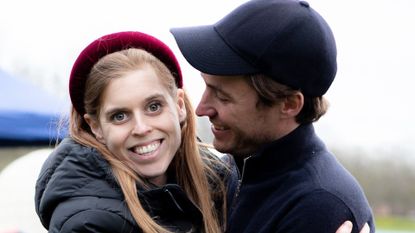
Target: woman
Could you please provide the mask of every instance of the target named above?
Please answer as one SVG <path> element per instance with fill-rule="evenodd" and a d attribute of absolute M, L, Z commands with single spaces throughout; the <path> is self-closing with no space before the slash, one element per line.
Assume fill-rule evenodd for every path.
<path fill-rule="evenodd" d="M 231 197 L 237 180 L 236 171 L 229 156 L 218 157 L 212 154 L 208 147 L 197 142 L 193 109 L 187 96 L 182 87 L 182 78 L 180 68 L 171 50 L 163 43 L 154 37 L 138 32 L 121 32 L 104 36 L 96 40 L 83 50 L 74 64 L 71 74 L 69 88 L 72 105 L 70 120 L 70 137 L 62 141 L 44 164 L 37 182 L 35 199 L 37 212 L 44 226 L 51 232 L 204 232 L 209 233 L 224 232 L 226 220 L 226 205 L 232 201 L 226 199 L 226 191 Z"/>

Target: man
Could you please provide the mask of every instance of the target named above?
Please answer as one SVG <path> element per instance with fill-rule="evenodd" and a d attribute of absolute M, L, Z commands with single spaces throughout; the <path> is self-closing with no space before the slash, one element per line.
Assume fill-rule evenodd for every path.
<path fill-rule="evenodd" d="M 200 116 L 207 116 L 211 122 L 215 148 L 221 152 L 233 154 L 241 172 L 241 181 L 231 208 L 228 229 L 228 233 L 256 232 L 333 232 L 345 221 L 350 219 L 353 224 L 353 232 L 359 232 L 367 221 L 372 232 L 375 231 L 372 213 L 362 189 L 354 178 L 343 167 L 328 150 L 315 133 L 312 123 L 318 120 L 327 111 L 327 103 L 323 96 L 327 91 L 335 77 L 337 67 L 335 41 L 330 28 L 323 18 L 304 1 L 288 0 L 252 0 L 240 6 L 213 25 L 184 28 L 175 28 L 171 30 L 182 53 L 189 63 L 200 72 L 207 86 L 195 112 Z"/>

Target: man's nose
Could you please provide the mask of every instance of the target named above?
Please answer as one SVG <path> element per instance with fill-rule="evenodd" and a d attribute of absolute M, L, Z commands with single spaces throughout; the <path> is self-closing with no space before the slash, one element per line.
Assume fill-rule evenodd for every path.
<path fill-rule="evenodd" d="M 195 111 L 198 116 L 203 117 L 201 116 L 206 116 L 210 118 L 216 115 L 216 110 L 213 105 L 209 102 L 208 97 L 207 99 L 205 95 L 203 95 Z"/>

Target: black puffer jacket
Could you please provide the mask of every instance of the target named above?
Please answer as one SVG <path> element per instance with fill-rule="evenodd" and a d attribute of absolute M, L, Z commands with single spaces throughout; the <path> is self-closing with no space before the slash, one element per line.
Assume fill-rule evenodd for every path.
<path fill-rule="evenodd" d="M 35 202 L 37 213 L 43 225 L 51 232 L 112 232 L 141 232 L 128 209 L 122 193 L 111 172 L 110 166 L 96 150 L 81 145 L 70 139 L 64 139 L 44 163 L 36 185 Z M 200 211 L 187 197 L 183 190 L 176 183 L 170 183 L 162 187 L 155 187 L 149 190 L 139 190 L 139 199 L 145 209 L 161 224 L 176 232 L 185 232 L 193 228 L 194 232 L 199 232 L 202 224 L 202 217 Z M 237 174 L 236 170 L 225 172 L 218 167 L 218 171 L 227 180 L 229 196 L 233 197 L 233 192 L 237 182 Z M 229 156 L 225 156 L 228 163 L 233 161 Z M 207 153 L 202 153 L 205 157 Z"/>

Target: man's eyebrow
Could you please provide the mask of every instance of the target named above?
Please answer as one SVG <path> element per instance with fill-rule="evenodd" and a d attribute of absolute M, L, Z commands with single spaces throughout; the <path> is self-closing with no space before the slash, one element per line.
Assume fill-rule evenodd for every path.
<path fill-rule="evenodd" d="M 206 84 L 206 86 L 215 91 L 216 92 L 217 92 L 228 97 L 231 97 L 231 95 L 224 90 L 222 89 L 220 85 Z"/>
<path fill-rule="evenodd" d="M 219 88 L 217 86 L 209 83 L 206 83 L 206 86 L 210 88 L 211 89 L 216 90 Z"/>

